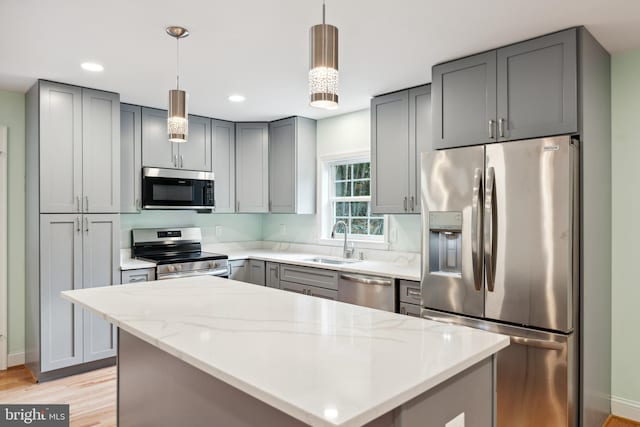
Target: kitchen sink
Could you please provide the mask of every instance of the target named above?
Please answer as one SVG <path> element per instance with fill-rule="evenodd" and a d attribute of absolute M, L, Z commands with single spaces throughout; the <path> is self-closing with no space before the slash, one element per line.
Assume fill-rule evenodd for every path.
<path fill-rule="evenodd" d="M 305 261 L 314 262 L 324 264 L 329 264 L 333 265 L 346 264 L 354 263 L 358 262 L 358 260 L 354 260 L 340 259 L 331 258 L 313 257 L 315 258 L 310 258 L 303 260 Z"/>

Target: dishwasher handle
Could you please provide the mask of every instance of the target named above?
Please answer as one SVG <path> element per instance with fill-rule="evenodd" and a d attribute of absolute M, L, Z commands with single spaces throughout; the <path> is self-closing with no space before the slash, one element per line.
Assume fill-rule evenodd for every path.
<path fill-rule="evenodd" d="M 366 276 L 353 275 L 347 274 L 341 274 L 340 277 L 341 279 L 349 281 L 363 284 L 372 285 L 391 286 L 393 282 L 392 279 L 375 278 L 371 278 Z"/>

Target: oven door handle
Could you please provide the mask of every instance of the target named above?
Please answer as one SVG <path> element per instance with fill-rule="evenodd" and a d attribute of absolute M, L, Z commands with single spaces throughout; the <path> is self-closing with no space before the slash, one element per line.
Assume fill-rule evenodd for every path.
<path fill-rule="evenodd" d="M 175 279 L 178 278 L 192 277 L 209 275 L 210 276 L 224 276 L 228 275 L 228 267 L 215 269 L 207 270 L 199 270 L 191 272 L 177 273 L 173 273 L 163 274 L 157 275 L 157 280 Z"/>

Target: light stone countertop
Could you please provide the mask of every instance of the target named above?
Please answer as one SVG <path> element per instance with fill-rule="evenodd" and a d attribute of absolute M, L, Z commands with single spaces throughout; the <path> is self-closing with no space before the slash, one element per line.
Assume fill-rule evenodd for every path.
<path fill-rule="evenodd" d="M 394 261 L 368 260 L 352 260 L 357 262 L 336 265 L 332 264 L 323 264 L 307 260 L 316 257 L 331 258 L 335 257 L 312 253 L 288 251 L 282 251 L 270 249 L 249 249 L 245 250 L 217 251 L 228 255 L 230 261 L 234 260 L 251 259 L 305 266 L 345 272 L 366 274 L 415 281 L 420 281 L 420 268 L 419 264 L 407 262 L 405 258 L 401 257 Z M 121 258 L 121 270 L 128 270 L 142 268 L 155 268 L 155 263 L 129 258 L 124 254 Z M 202 250 L 207 250 L 206 245 Z"/>
<path fill-rule="evenodd" d="M 431 321 L 210 276 L 65 291 L 63 297 L 93 312 L 122 329 L 205 372 L 306 423 L 315 426 L 360 426 L 399 406 L 497 352 L 509 344 L 508 337 L 470 328 Z"/>

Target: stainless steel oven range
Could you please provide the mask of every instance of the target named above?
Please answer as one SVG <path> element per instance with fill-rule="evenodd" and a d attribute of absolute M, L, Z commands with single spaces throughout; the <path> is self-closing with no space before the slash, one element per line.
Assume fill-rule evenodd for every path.
<path fill-rule="evenodd" d="M 133 256 L 138 259 L 146 260 L 156 263 L 156 279 L 158 280 L 207 275 L 223 277 L 228 278 L 229 272 L 228 255 L 203 252 L 201 248 L 202 235 L 200 228 L 194 227 L 187 228 L 134 229 L 132 229 L 132 238 Z"/>

